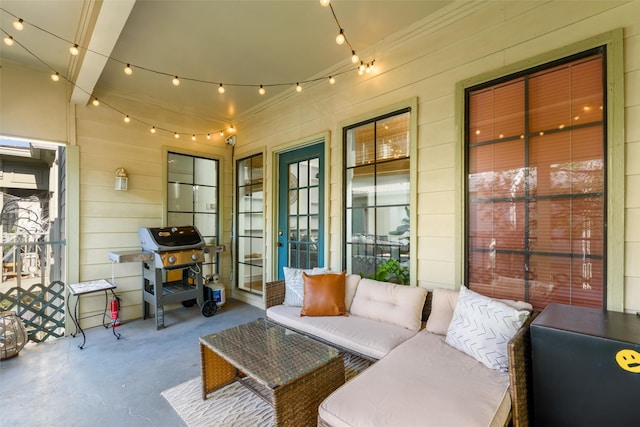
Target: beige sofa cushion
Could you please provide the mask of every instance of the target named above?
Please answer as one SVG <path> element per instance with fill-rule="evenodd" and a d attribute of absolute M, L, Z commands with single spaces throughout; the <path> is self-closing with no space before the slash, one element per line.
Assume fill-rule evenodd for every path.
<path fill-rule="evenodd" d="M 427 294 L 427 290 L 423 288 L 400 285 L 363 278 L 359 282 L 355 296 L 352 303 L 350 313 L 359 316 L 392 324 L 416 331 L 420 330 L 422 311 Z"/>
<path fill-rule="evenodd" d="M 432 299 L 431 310 L 426 325 L 426 330 L 432 333 L 443 335 L 446 335 L 457 302 L 459 292 L 455 290 L 440 288 L 434 288 L 432 292 Z"/>
<path fill-rule="evenodd" d="M 319 417 L 333 427 L 374 426 L 378 427 L 415 426 L 437 427 L 448 426 L 474 426 L 485 427 L 504 426 L 511 407 L 508 374 L 487 368 L 479 362 L 446 344 L 443 337 L 424 330 L 393 350 L 385 357 L 332 393 L 319 407 Z"/>
<path fill-rule="evenodd" d="M 394 348 L 414 336 L 417 332 L 398 326 L 352 315 L 348 316 L 335 316 L 301 317 L 299 308 L 282 305 L 277 305 L 267 309 L 266 314 L 268 319 L 285 326 L 319 338 L 356 353 L 364 355 L 373 359 L 379 359 L 385 356 Z"/>

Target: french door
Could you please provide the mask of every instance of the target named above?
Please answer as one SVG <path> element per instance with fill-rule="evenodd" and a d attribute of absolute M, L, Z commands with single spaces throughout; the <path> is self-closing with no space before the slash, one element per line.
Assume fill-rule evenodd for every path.
<path fill-rule="evenodd" d="M 280 154 L 279 159 L 278 215 L 277 246 L 278 279 L 283 279 L 283 267 L 287 267 L 307 269 L 324 265 L 324 210 L 322 206 L 324 198 L 324 141 L 303 148 Z"/>

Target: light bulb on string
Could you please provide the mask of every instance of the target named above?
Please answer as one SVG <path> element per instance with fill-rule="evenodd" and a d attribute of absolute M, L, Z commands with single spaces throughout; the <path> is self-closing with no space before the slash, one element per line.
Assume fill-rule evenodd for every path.
<path fill-rule="evenodd" d="M 179 76 L 175 76 L 172 81 L 172 82 L 174 86 L 178 86 L 180 85 L 180 81 L 178 77 Z"/>
<path fill-rule="evenodd" d="M 355 51 L 352 50 L 352 55 L 351 59 L 352 63 L 357 64 L 359 60 L 359 56 L 357 55 Z"/>
<path fill-rule="evenodd" d="M 196 138 L 195 134 L 193 134 L 191 139 L 194 141 L 196 140 Z"/>
<path fill-rule="evenodd" d="M 361 61 L 358 69 L 360 69 L 358 70 L 364 72 L 365 68 L 365 64 Z"/>
<path fill-rule="evenodd" d="M 150 130 L 151 133 L 154 134 L 156 133 L 156 129 L 155 126 L 152 126 L 152 128 Z"/>
<path fill-rule="evenodd" d="M 127 63 L 126 67 L 124 69 L 124 73 L 127 75 L 132 75 L 133 71 L 130 65 L 130 64 Z"/>
<path fill-rule="evenodd" d="M 263 85 L 260 85 L 259 89 L 258 91 L 260 95 L 264 95 L 266 92 L 265 87 L 264 89 Z"/>
<path fill-rule="evenodd" d="M 124 118 L 124 122 L 127 123 L 131 122 L 130 121 L 130 119 L 129 115 L 126 115 Z"/>
<path fill-rule="evenodd" d="M 13 27 L 18 31 L 22 31 L 24 27 L 23 22 L 24 22 L 23 19 L 19 18 L 19 19 L 13 22 Z"/>
<path fill-rule="evenodd" d="M 4 38 L 4 41 L 5 45 L 10 46 L 12 46 L 14 44 L 14 40 L 12 36 L 9 35 Z"/>
<path fill-rule="evenodd" d="M 218 92 L 221 94 L 225 93 L 225 89 L 222 83 L 219 84 Z"/>
<path fill-rule="evenodd" d="M 79 53 L 78 44 L 75 44 L 71 47 L 70 47 L 69 51 L 73 56 L 77 56 Z"/>
<path fill-rule="evenodd" d="M 92 104 L 97 107 L 101 104 L 100 103 L 98 99 L 96 98 L 95 97 L 92 101 Z"/>
<path fill-rule="evenodd" d="M 234 133 L 235 131 L 235 129 L 233 125 L 230 125 L 227 130 L 230 133 Z"/>
<path fill-rule="evenodd" d="M 334 77 L 332 76 L 330 76 L 329 79 L 329 83 L 333 85 L 333 83 L 334 85 L 336 81 Z"/>
<path fill-rule="evenodd" d="M 180 136 L 179 135 L 176 131 L 174 134 L 174 137 L 177 139 L 179 139 Z"/>
<path fill-rule="evenodd" d="M 297 92 L 301 92 L 302 90 L 302 86 L 298 83 L 296 83 L 296 90 Z"/>
<path fill-rule="evenodd" d="M 206 137 L 209 141 L 211 139 L 211 135 L 209 132 Z"/>
<path fill-rule="evenodd" d="M 59 73 L 57 72 L 56 72 L 51 75 L 51 77 L 52 81 L 57 82 L 59 81 L 60 77 Z"/>
<path fill-rule="evenodd" d="M 219 133 L 222 138 L 224 136 L 224 132 L 222 129 Z"/>
<path fill-rule="evenodd" d="M 324 7 L 325 7 L 329 6 L 330 2 L 330 0 L 320 0 L 320 4 Z"/>
<path fill-rule="evenodd" d="M 340 29 L 340 31 L 338 35 L 336 37 L 336 42 L 339 46 L 340 45 L 344 44 L 345 40 L 345 37 L 343 29 Z"/>

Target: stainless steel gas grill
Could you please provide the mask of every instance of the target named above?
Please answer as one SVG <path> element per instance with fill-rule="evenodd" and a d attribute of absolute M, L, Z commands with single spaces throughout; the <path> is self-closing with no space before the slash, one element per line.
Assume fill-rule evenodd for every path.
<path fill-rule="evenodd" d="M 148 318 L 150 305 L 154 305 L 157 329 L 164 329 L 164 304 L 183 303 L 186 307 L 189 302 L 196 301 L 205 317 L 213 316 L 218 308 L 214 300 L 204 300 L 202 266 L 205 250 L 205 241 L 195 226 L 179 226 L 181 227 L 139 228 L 139 236 L 143 253 L 150 253 L 150 259 L 143 260 L 143 319 Z"/>

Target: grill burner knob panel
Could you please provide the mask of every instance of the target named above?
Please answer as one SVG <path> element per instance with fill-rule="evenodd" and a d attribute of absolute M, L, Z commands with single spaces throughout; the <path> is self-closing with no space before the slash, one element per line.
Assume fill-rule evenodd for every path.
<path fill-rule="evenodd" d="M 191 259 L 194 261 L 198 261 L 200 257 L 199 257 L 198 253 L 194 253 L 191 255 Z"/>
<path fill-rule="evenodd" d="M 175 263 L 177 259 L 175 255 L 170 255 L 168 258 L 168 263 L 171 264 L 175 264 Z"/>

